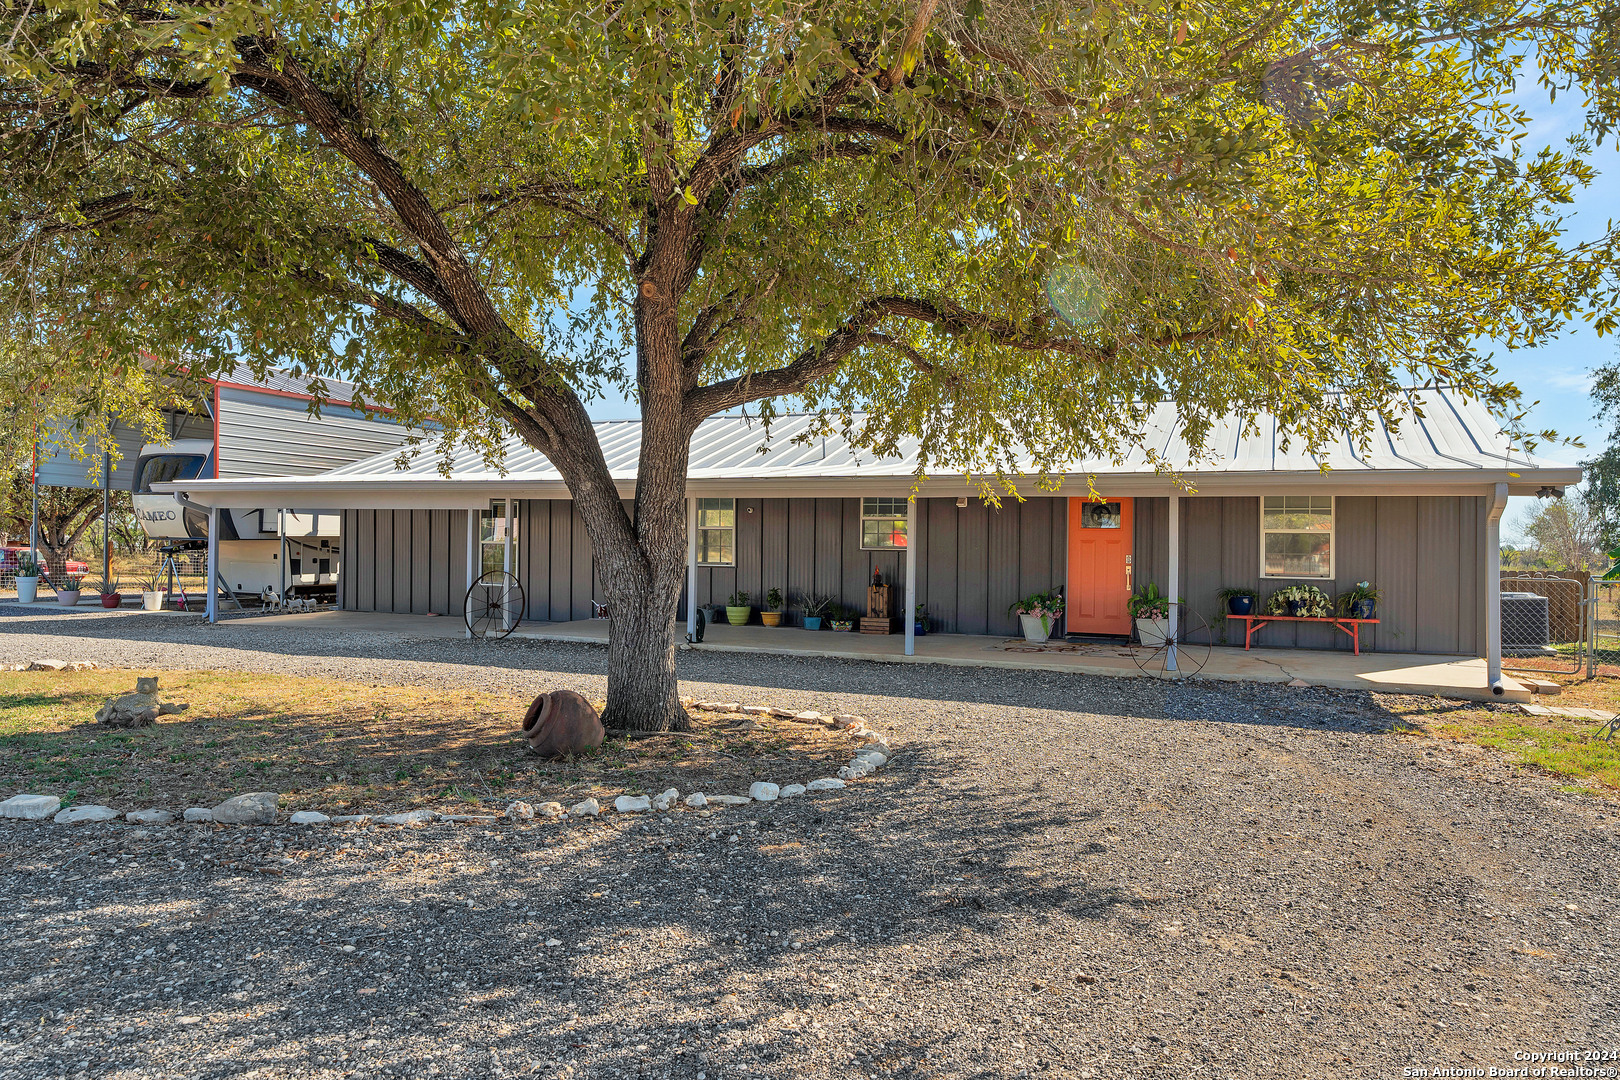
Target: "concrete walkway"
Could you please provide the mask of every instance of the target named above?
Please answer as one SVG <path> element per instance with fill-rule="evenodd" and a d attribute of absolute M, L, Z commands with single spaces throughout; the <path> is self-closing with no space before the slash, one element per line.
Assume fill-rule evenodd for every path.
<path fill-rule="evenodd" d="M 702 650 L 748 652 L 795 656 L 819 656 L 882 662 L 1036 670 L 1130 677 L 1184 677 L 1204 650 L 1195 646 L 1183 655 L 1180 675 L 1137 665 L 1138 651 L 1127 645 L 1051 643 L 1035 647 L 1015 638 L 933 633 L 916 639 L 916 656 L 903 656 L 903 637 L 718 624 L 707 627 Z M 1493 696 L 1486 681 L 1485 661 L 1478 657 L 1368 652 L 1358 656 L 1343 651 L 1261 648 L 1212 647 L 1198 676 L 1212 680 L 1285 683 L 1295 679 L 1317 686 L 1488 701 L 1530 702 L 1534 697 L 1526 685 L 1508 678 L 1505 695 Z M 418 637 L 458 637 L 465 633 L 461 620 L 448 617 L 326 611 L 310 614 L 248 616 L 229 620 L 234 627 L 283 627 L 304 621 L 326 628 L 341 626 Z M 603 619 L 521 625 L 511 636 L 536 641 L 606 643 L 609 624 Z"/>

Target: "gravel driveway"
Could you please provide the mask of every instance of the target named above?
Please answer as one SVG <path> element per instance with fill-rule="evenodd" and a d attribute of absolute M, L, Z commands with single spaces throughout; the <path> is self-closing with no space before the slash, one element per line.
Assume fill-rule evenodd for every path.
<path fill-rule="evenodd" d="M 1620 814 L 1611 803 L 1568 795 L 1475 749 L 1390 735 L 1388 715 L 1367 694 L 682 652 L 692 694 L 859 712 L 897 736 L 901 757 L 878 777 L 814 800 L 595 823 L 340 829 L 0 825 L 0 1077 L 706 1077 L 1402 1077 L 1406 1068 L 1515 1066 L 1515 1054 L 1620 1049 Z M 121 664 L 304 672 L 368 680 L 601 689 L 602 649 L 206 626 L 164 618 L 6 615 L 0 607 L 0 662 L 46 656 Z"/>

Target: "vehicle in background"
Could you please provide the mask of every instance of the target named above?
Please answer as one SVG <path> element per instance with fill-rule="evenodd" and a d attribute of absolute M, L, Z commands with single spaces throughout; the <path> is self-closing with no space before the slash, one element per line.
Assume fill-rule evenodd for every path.
<path fill-rule="evenodd" d="M 21 560 L 30 551 L 26 545 L 0 547 L 0 576 L 15 576 Z M 69 559 L 61 571 L 67 575 L 85 575 L 89 573 L 89 565 L 82 561 Z M 47 571 L 55 572 L 54 568 L 47 567 Z"/>
<path fill-rule="evenodd" d="M 220 510 L 219 577 L 239 599 L 258 598 L 268 588 L 290 596 L 334 598 L 338 580 L 340 513 L 312 513 L 263 508 L 232 508 Z M 132 490 L 133 509 L 144 532 L 170 552 L 206 548 L 208 536 L 208 514 L 181 502 L 177 495 L 152 492 L 152 484 L 189 480 L 214 474 L 214 446 L 210 440 L 192 439 L 144 446 L 134 466 Z M 286 551 L 285 575 L 280 557 Z"/>

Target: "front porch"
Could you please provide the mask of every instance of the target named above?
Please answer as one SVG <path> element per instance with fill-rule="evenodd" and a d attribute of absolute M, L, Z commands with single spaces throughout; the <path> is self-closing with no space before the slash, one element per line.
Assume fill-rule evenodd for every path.
<path fill-rule="evenodd" d="M 700 650 L 749 652 L 887 662 L 1048 671 L 1141 678 L 1142 674 L 1126 645 L 1069 645 L 1056 641 L 1043 648 L 1004 637 L 932 633 L 914 639 L 915 655 L 904 654 L 904 637 L 716 623 L 708 627 Z M 1216 646 L 1198 677 L 1222 681 L 1285 683 L 1297 678 L 1316 686 L 1487 701 L 1529 702 L 1533 696 L 1525 685 L 1508 677 L 1503 696 L 1491 694 L 1484 658 L 1410 653 L 1364 653 L 1358 656 L 1342 651 Z M 410 637 L 461 637 L 466 629 L 459 618 L 341 611 L 319 613 L 258 616 L 230 620 L 234 626 L 272 628 L 304 621 L 325 627 L 390 632 Z M 608 634 L 607 620 L 589 619 L 565 622 L 523 623 L 511 636 L 528 640 L 605 644 Z M 677 634 L 684 636 L 685 624 L 676 624 Z"/>

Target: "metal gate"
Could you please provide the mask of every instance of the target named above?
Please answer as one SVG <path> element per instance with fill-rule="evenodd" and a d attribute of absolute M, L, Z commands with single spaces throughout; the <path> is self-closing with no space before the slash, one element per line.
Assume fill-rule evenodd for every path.
<path fill-rule="evenodd" d="M 1588 616 L 1588 643 L 1586 653 L 1586 673 L 1589 678 L 1601 675 L 1620 677 L 1620 580 L 1613 581 L 1593 578 L 1587 602 Z"/>
<path fill-rule="evenodd" d="M 1586 668 L 1589 639 L 1594 628 L 1595 606 L 1587 603 L 1587 581 L 1578 576 L 1553 573 L 1531 573 L 1521 572 L 1501 575 L 1501 633 L 1503 667 L 1524 672 L 1577 673 Z"/>

